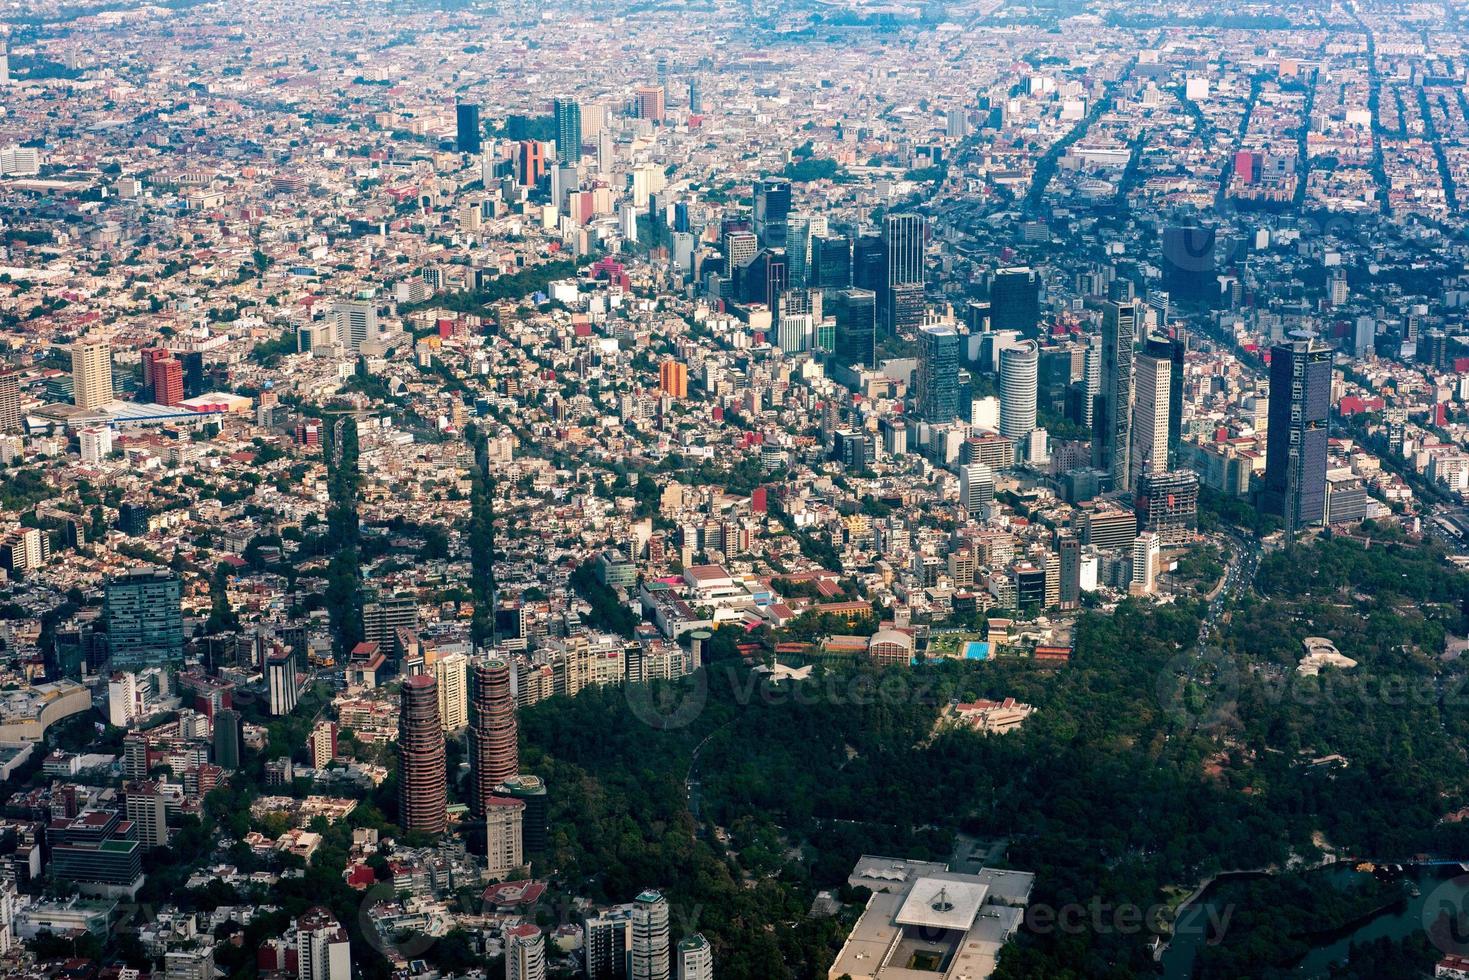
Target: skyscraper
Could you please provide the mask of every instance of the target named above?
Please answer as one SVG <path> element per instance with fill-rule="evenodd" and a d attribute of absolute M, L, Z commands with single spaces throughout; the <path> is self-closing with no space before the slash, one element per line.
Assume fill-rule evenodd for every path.
<path fill-rule="evenodd" d="M 522 186 L 535 187 L 546 173 L 546 167 L 544 145 L 537 140 L 524 140 L 517 144 L 517 166 L 519 181 Z"/>
<path fill-rule="evenodd" d="M 480 109 L 478 105 L 460 103 L 456 107 L 456 151 L 463 153 L 479 153 L 481 149 Z"/>
<path fill-rule="evenodd" d="M 670 934 L 669 911 L 666 899 L 656 889 L 641 892 L 634 900 L 629 978 L 633 980 L 671 980 L 670 959 Z"/>
<path fill-rule="evenodd" d="M 833 311 L 836 324 L 834 358 L 837 364 L 844 366 L 857 365 L 868 367 L 875 367 L 876 345 L 876 297 L 872 290 L 849 288 L 836 292 Z"/>
<path fill-rule="evenodd" d="M 674 399 L 687 399 L 688 385 L 688 369 L 686 365 L 671 359 L 666 359 L 659 364 L 659 387 L 660 393 Z"/>
<path fill-rule="evenodd" d="M 493 796 L 484 801 L 485 806 L 487 873 L 498 879 L 505 879 L 513 872 L 525 865 L 523 842 L 523 826 L 526 804 L 521 800 L 509 797 Z"/>
<path fill-rule="evenodd" d="M 266 660 L 265 670 L 268 696 L 268 708 L 270 715 L 278 717 L 288 715 L 295 709 L 298 696 L 296 677 L 297 672 L 294 658 L 286 650 L 277 650 L 269 655 Z"/>
<path fill-rule="evenodd" d="M 510 667 L 504 660 L 496 659 L 474 665 L 468 736 L 468 750 L 471 773 L 470 807 L 475 816 L 484 816 L 487 801 L 496 796 L 496 787 L 518 775 L 518 733 L 514 699 L 510 684 Z"/>
<path fill-rule="evenodd" d="M 104 590 L 103 618 L 107 629 L 108 647 L 114 667 L 148 666 L 183 660 L 184 642 L 180 580 L 169 570 L 151 568 L 129 572 L 107 583 Z"/>
<path fill-rule="evenodd" d="M 1040 317 L 1039 292 L 1039 278 L 1033 269 L 1026 267 L 1016 267 L 997 270 L 992 284 L 990 311 L 991 329 L 995 331 L 1016 330 L 1024 337 L 1037 336 Z"/>
<path fill-rule="evenodd" d="M 937 424 L 946 424 L 955 421 L 959 414 L 959 385 L 958 380 L 960 349 L 960 338 L 956 331 L 946 326 L 929 326 L 918 330 L 919 352 L 917 406 L 920 419 Z"/>
<path fill-rule="evenodd" d="M 22 422 L 20 393 L 20 375 L 18 370 L 0 371 L 0 433 L 11 434 L 21 431 Z"/>
<path fill-rule="evenodd" d="M 1169 455 L 1168 447 L 1172 366 L 1171 358 L 1154 356 L 1147 347 L 1136 359 L 1134 407 L 1131 432 L 1130 477 L 1135 484 L 1143 474 L 1163 473 L 1168 469 Z"/>
<path fill-rule="evenodd" d="M 152 365 L 152 397 L 157 404 L 168 406 L 179 406 L 184 398 L 184 375 L 182 362 L 170 356 L 154 361 Z"/>
<path fill-rule="evenodd" d="M 1014 346 L 1002 349 L 1000 353 L 1000 435 L 1007 439 L 1018 440 L 1028 436 L 1036 427 L 1036 409 L 1038 378 L 1038 344 L 1033 340 L 1025 340 Z"/>
<path fill-rule="evenodd" d="M 468 658 L 463 654 L 440 655 L 432 667 L 438 688 L 441 725 L 446 732 L 458 731 L 468 724 Z"/>
<path fill-rule="evenodd" d="M 703 934 L 696 933 L 681 940 L 677 947 L 677 980 L 713 980 L 714 976 L 712 948 Z"/>
<path fill-rule="evenodd" d="M 926 234 L 926 219 L 917 213 L 888 214 L 884 222 L 883 239 L 886 267 L 884 306 L 887 330 L 895 333 L 915 331 L 923 323 L 925 273 L 923 256 Z"/>
<path fill-rule="evenodd" d="M 557 143 L 557 158 L 562 162 L 574 165 L 579 162 L 582 154 L 582 124 L 580 103 L 570 98 L 555 98 L 553 102 L 553 111 Z"/>
<path fill-rule="evenodd" d="M 350 940 L 347 933 L 329 909 L 318 906 L 309 909 L 296 921 L 298 980 L 351 980 Z"/>
<path fill-rule="evenodd" d="M 1269 407 L 1265 479 L 1261 503 L 1264 509 L 1283 518 L 1288 536 L 1302 528 L 1322 524 L 1325 511 L 1325 485 L 1332 350 L 1309 331 L 1294 331 L 1287 340 L 1271 347 Z"/>
<path fill-rule="evenodd" d="M 215 712 L 213 719 L 213 747 L 215 764 L 225 769 L 239 769 L 243 742 L 243 718 L 239 712 L 226 707 Z"/>
<path fill-rule="evenodd" d="M 1218 296 L 1219 290 L 1216 278 L 1216 233 L 1213 228 L 1194 225 L 1178 225 L 1164 227 L 1162 242 L 1162 256 L 1163 288 L 1174 298 L 1197 302 L 1210 302 Z"/>
<path fill-rule="evenodd" d="M 341 300 L 334 303 L 332 313 L 335 323 L 338 341 L 356 352 L 363 344 L 376 339 L 379 331 L 377 312 L 373 302 Z"/>
<path fill-rule="evenodd" d="M 993 470 L 983 463 L 976 462 L 960 466 L 960 505 L 968 515 L 977 514 L 994 500 L 995 487 Z"/>
<path fill-rule="evenodd" d="M 821 236 L 813 238 L 811 245 L 811 256 L 808 283 L 811 287 L 829 291 L 848 288 L 852 285 L 852 244 L 849 238 L 842 236 Z"/>
<path fill-rule="evenodd" d="M 1059 572 L 1058 604 L 1061 609 L 1074 609 L 1080 606 L 1080 568 L 1081 560 L 1079 540 L 1073 534 L 1063 534 L 1058 538 L 1057 545 Z"/>
<path fill-rule="evenodd" d="M 754 213 L 753 226 L 760 243 L 768 248 L 784 248 L 787 244 L 792 197 L 791 183 L 786 179 L 767 177 L 755 182 L 753 197 Z"/>
<path fill-rule="evenodd" d="M 1100 388 L 1094 403 L 1093 420 L 1093 466 L 1108 473 L 1111 489 L 1124 490 L 1130 487 L 1130 446 L 1134 348 L 1139 305 L 1134 299 L 1124 301 L 1110 300 L 1104 303 L 1101 337 Z"/>
<path fill-rule="evenodd" d="M 665 92 L 661 86 L 639 86 L 635 91 L 635 107 L 636 115 L 640 118 L 660 123 L 665 117 Z"/>
<path fill-rule="evenodd" d="M 703 113 L 702 89 L 700 80 L 696 77 L 690 77 L 688 84 L 688 88 L 689 110 L 692 115 L 697 115 Z"/>
<path fill-rule="evenodd" d="M 79 408 L 88 410 L 107 405 L 114 400 L 111 353 L 111 346 L 107 340 L 98 338 L 84 338 L 71 345 L 74 405 Z"/>
<path fill-rule="evenodd" d="M 404 681 L 400 696 L 399 745 L 399 822 L 405 831 L 438 834 L 444 831 L 447 819 L 446 809 L 447 797 L 444 736 L 439 718 L 437 684 L 430 674 L 418 674 Z"/>

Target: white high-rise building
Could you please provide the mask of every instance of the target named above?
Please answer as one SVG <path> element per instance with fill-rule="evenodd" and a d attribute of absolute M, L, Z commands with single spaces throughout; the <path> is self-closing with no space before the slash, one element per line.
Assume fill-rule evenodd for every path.
<path fill-rule="evenodd" d="M 543 935 L 535 925 L 526 923 L 507 929 L 505 933 L 505 980 L 543 980 L 546 976 L 546 967 Z"/>
<path fill-rule="evenodd" d="M 441 723 L 444 731 L 449 732 L 464 728 L 468 723 L 468 660 L 464 654 L 450 654 L 441 657 L 434 663 L 433 670 L 437 683 Z"/>
<path fill-rule="evenodd" d="M 351 980 L 350 945 L 347 933 L 329 910 L 323 907 L 314 907 L 302 915 L 297 923 L 298 980 Z"/>
<path fill-rule="evenodd" d="M 93 426 L 82 429 L 78 432 L 80 460 L 88 465 L 97 465 L 112 452 L 112 432 L 108 426 Z"/>
<path fill-rule="evenodd" d="M 706 938 L 701 934 L 697 933 L 680 941 L 677 948 L 677 980 L 714 980 L 712 949 Z"/>
<path fill-rule="evenodd" d="M 1038 370 L 1038 346 L 1034 340 L 1028 340 L 1000 351 L 1000 434 L 1007 439 L 1017 440 L 1026 437 L 1036 426 Z"/>
<path fill-rule="evenodd" d="M 671 963 L 669 911 L 666 899 L 655 889 L 638 894 L 634 902 L 629 979 L 634 980 L 671 980 Z"/>
<path fill-rule="evenodd" d="M 981 398 L 973 399 L 971 403 L 970 423 L 973 428 L 994 431 L 998 431 L 1000 412 L 999 399 L 993 396 L 986 396 Z"/>
<path fill-rule="evenodd" d="M 108 719 L 110 725 L 120 728 L 126 728 L 140 718 L 141 706 L 137 674 L 129 672 L 121 672 L 113 676 L 109 682 Z"/>
<path fill-rule="evenodd" d="M 974 515 L 994 501 L 995 487 L 994 474 L 990 467 L 982 463 L 973 463 L 960 467 L 960 504 L 967 514 Z"/>
<path fill-rule="evenodd" d="M 1168 471 L 1169 410 L 1172 366 L 1169 359 L 1140 354 L 1135 359 L 1133 422 L 1132 426 L 1129 470 L 1134 483 L 1145 473 L 1154 474 Z"/>
<path fill-rule="evenodd" d="M 1156 590 L 1160 551 L 1159 537 L 1154 532 L 1141 532 L 1134 541 L 1132 559 L 1132 571 L 1129 591 L 1135 594 L 1144 595 L 1153 594 Z"/>
<path fill-rule="evenodd" d="M 338 340 L 355 351 L 360 349 L 363 344 L 376 339 L 379 332 L 378 318 L 375 306 L 368 302 L 342 300 L 335 303 L 333 307 L 333 315 Z"/>

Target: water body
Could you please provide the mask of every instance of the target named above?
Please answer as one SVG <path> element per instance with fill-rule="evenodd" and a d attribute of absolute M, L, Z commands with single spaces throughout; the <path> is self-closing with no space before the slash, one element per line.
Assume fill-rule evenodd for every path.
<path fill-rule="evenodd" d="M 1458 914 L 1469 910 L 1469 877 L 1455 865 L 1412 867 L 1405 870 L 1404 878 L 1414 884 L 1420 892 L 1340 932 L 1323 937 L 1296 967 L 1295 974 L 1305 980 L 1329 976 L 1330 966 L 1348 961 L 1350 946 L 1383 938 L 1400 939 L 1423 931 L 1445 910 Z M 1219 921 L 1227 910 L 1218 902 L 1220 885 L 1258 874 L 1226 876 L 1215 882 L 1180 916 L 1175 934 L 1160 962 L 1164 980 L 1190 980 L 1199 948 L 1213 938 L 1209 923 Z M 1360 874 L 1345 866 L 1314 873 L 1321 887 L 1340 887 L 1360 878 Z M 1469 937 L 1459 936 L 1460 946 L 1469 945 Z"/>

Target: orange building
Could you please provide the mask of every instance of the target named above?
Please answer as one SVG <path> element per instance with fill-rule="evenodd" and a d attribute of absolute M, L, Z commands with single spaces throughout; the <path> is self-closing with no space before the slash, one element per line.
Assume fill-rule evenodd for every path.
<path fill-rule="evenodd" d="M 638 86 L 635 94 L 638 117 L 658 122 L 664 121 L 665 111 L 664 91 L 662 86 Z"/>
<path fill-rule="evenodd" d="M 667 360 L 660 363 L 659 374 L 659 387 L 661 392 L 673 398 L 680 399 L 687 399 L 688 377 L 688 371 L 686 365 L 672 360 Z"/>
<path fill-rule="evenodd" d="M 538 184 L 546 169 L 543 143 L 536 141 L 523 141 L 518 144 L 517 158 L 520 182 L 523 186 L 532 187 Z"/>

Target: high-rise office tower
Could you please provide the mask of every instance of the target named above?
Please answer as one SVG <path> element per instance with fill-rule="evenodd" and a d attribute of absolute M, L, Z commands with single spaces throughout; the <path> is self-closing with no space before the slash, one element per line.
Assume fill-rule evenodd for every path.
<path fill-rule="evenodd" d="M 508 928 L 505 933 L 506 948 L 505 957 L 505 980 L 546 980 L 544 937 L 538 927 L 528 922 Z"/>
<path fill-rule="evenodd" d="M 791 183 L 786 179 L 766 177 L 755 182 L 753 195 L 754 207 L 753 228 L 761 244 L 768 248 L 784 248 L 787 244 L 792 197 Z"/>
<path fill-rule="evenodd" d="M 1308 331 L 1294 331 L 1288 339 L 1271 347 L 1270 388 L 1265 478 L 1261 503 L 1267 512 L 1282 516 L 1288 536 L 1303 528 L 1321 524 L 1324 517 L 1332 349 Z"/>
<path fill-rule="evenodd" d="M 546 173 L 546 165 L 544 144 L 535 140 L 525 140 L 517 143 L 516 159 L 519 182 L 522 186 L 535 187 Z"/>
<path fill-rule="evenodd" d="M 995 490 L 994 472 L 990 467 L 982 463 L 975 462 L 960 466 L 960 504 L 966 514 L 974 515 L 993 502 Z"/>
<path fill-rule="evenodd" d="M 570 98 L 555 98 L 553 102 L 553 111 L 557 142 L 557 158 L 562 162 L 574 165 L 580 161 L 582 144 L 582 123 L 580 103 Z"/>
<path fill-rule="evenodd" d="M 460 103 L 456 107 L 456 151 L 463 153 L 479 153 L 481 149 L 481 141 L 480 110 L 478 105 Z"/>
<path fill-rule="evenodd" d="M 7 370 L 0 373 L 0 433 L 10 434 L 21 432 L 22 420 L 20 394 L 20 374 L 18 370 Z"/>
<path fill-rule="evenodd" d="M 438 834 L 445 830 L 447 793 L 444 737 L 439 717 L 437 683 L 430 674 L 418 674 L 404 681 L 400 696 L 399 741 L 399 822 L 405 831 Z"/>
<path fill-rule="evenodd" d="M 1081 560 L 1079 540 L 1072 534 L 1064 534 L 1059 537 L 1057 544 L 1059 574 L 1058 597 L 1058 606 L 1063 609 L 1074 609 L 1079 607 L 1081 591 L 1080 584 L 1080 570 Z"/>
<path fill-rule="evenodd" d="M 666 57 L 659 57 L 656 64 L 657 80 L 659 87 L 663 90 L 665 101 L 671 101 L 672 97 L 670 85 L 669 65 Z"/>
<path fill-rule="evenodd" d="M 298 696 L 296 664 L 294 658 L 285 650 L 278 650 L 267 657 L 265 667 L 269 712 L 272 716 L 281 717 L 288 715 L 295 709 Z"/>
<path fill-rule="evenodd" d="M 725 264 L 725 278 L 733 279 L 737 271 L 750 264 L 759 253 L 759 239 L 754 233 L 743 230 L 737 230 L 726 233 L 724 240 Z"/>
<path fill-rule="evenodd" d="M 800 213 L 793 213 L 788 216 L 786 250 L 788 281 L 791 286 L 803 287 L 807 284 L 809 273 L 810 250 L 812 239 L 812 222 L 810 214 Z"/>
<path fill-rule="evenodd" d="M 946 326 L 928 326 L 918 330 L 919 351 L 917 405 L 919 417 L 925 421 L 937 424 L 952 423 L 959 416 L 959 381 L 960 337 L 953 328 Z"/>
<path fill-rule="evenodd" d="M 1179 453 L 1182 437 L 1182 424 L 1185 399 L 1185 380 L 1186 360 L 1189 347 L 1189 336 L 1180 327 L 1167 342 L 1170 367 L 1168 442 L 1169 468 L 1176 469 L 1180 466 Z"/>
<path fill-rule="evenodd" d="M 529 775 L 518 775 L 493 788 L 496 796 L 518 800 L 525 804 L 522 820 L 522 837 L 525 860 L 534 861 L 546 856 L 549 846 L 549 799 L 544 781 L 538 777 Z"/>
<path fill-rule="evenodd" d="M 1130 487 L 1130 461 L 1131 408 L 1134 378 L 1134 346 L 1140 305 L 1134 300 L 1104 302 L 1101 335 L 1100 389 L 1094 403 L 1093 420 L 1093 466 L 1108 473 L 1111 488 L 1124 491 Z"/>
<path fill-rule="evenodd" d="M 812 239 L 810 266 L 807 283 L 814 288 L 831 291 L 848 288 L 852 285 L 852 241 L 844 236 L 821 236 Z"/>
<path fill-rule="evenodd" d="M 1163 228 L 1162 255 L 1163 288 L 1174 298 L 1197 302 L 1211 302 L 1220 295 L 1216 276 L 1216 233 L 1214 228 L 1195 225 L 1174 225 Z"/>
<path fill-rule="evenodd" d="M 486 801 L 497 796 L 496 787 L 518 775 L 518 734 L 514 696 L 511 689 L 509 666 L 505 660 L 493 659 L 474 666 L 468 737 L 468 751 L 471 770 L 470 811 L 477 816 L 484 816 Z"/>
<path fill-rule="evenodd" d="M 635 110 L 638 117 L 655 122 L 661 122 L 665 116 L 665 94 L 662 86 L 639 86 L 635 91 Z"/>
<path fill-rule="evenodd" d="M 468 724 L 469 701 L 468 690 L 468 658 L 462 653 L 440 655 L 432 666 L 438 689 L 441 726 L 445 732 L 458 731 Z"/>
<path fill-rule="evenodd" d="M 629 973 L 630 980 L 671 980 L 670 957 L 670 932 L 669 909 L 666 899 L 656 889 L 641 892 L 634 900 Z"/>
<path fill-rule="evenodd" d="M 702 88 L 700 80 L 696 77 L 689 78 L 688 87 L 689 110 L 692 115 L 698 115 L 703 113 Z"/>
<path fill-rule="evenodd" d="M 226 708 L 215 712 L 212 720 L 214 760 L 215 764 L 225 769 L 239 769 L 243 742 L 243 717 L 237 710 Z"/>
<path fill-rule="evenodd" d="M 886 288 L 887 260 L 886 250 L 882 235 L 860 235 L 852 245 L 851 285 L 860 288 L 867 289 L 884 296 Z"/>
<path fill-rule="evenodd" d="M 84 338 L 71 345 L 74 404 L 79 408 L 88 410 L 107 405 L 114 400 L 111 353 L 111 346 L 107 340 L 98 338 Z"/>
<path fill-rule="evenodd" d="M 158 665 L 183 660 L 184 642 L 180 579 L 168 570 L 151 568 L 129 572 L 107 583 L 104 590 L 103 618 L 106 625 L 109 650 L 113 665 L 118 668 Z"/>
<path fill-rule="evenodd" d="M 714 974 L 712 949 L 708 941 L 702 934 L 697 933 L 681 940 L 677 947 L 677 980 L 713 980 Z"/>
<path fill-rule="evenodd" d="M 887 329 L 893 332 L 910 332 L 916 330 L 923 322 L 925 277 L 924 252 L 926 233 L 926 220 L 922 215 L 907 213 L 889 214 L 884 221 L 883 240 L 886 263 L 885 290 L 885 316 Z"/>
<path fill-rule="evenodd" d="M 157 404 L 168 406 L 178 406 L 184 401 L 184 372 L 182 362 L 170 356 L 153 362 L 151 379 L 152 397 Z"/>
<path fill-rule="evenodd" d="M 1084 354 L 1084 401 L 1079 422 L 1090 429 L 1095 419 L 1094 411 L 1096 399 L 1101 389 L 1102 336 L 1098 333 L 1089 336 Z"/>
<path fill-rule="evenodd" d="M 991 329 L 995 331 L 1016 330 L 1024 337 L 1033 337 L 1037 335 L 1040 318 L 1039 278 L 1035 270 L 1027 267 L 1017 267 L 997 270 L 991 288 L 990 317 Z"/>
<path fill-rule="evenodd" d="M 876 297 L 872 290 L 849 288 L 838 291 L 834 298 L 833 312 L 835 320 L 835 341 L 834 360 L 842 366 L 857 365 L 874 368 L 876 353 Z"/>
<path fill-rule="evenodd" d="M 1172 358 L 1155 356 L 1146 345 L 1135 361 L 1135 392 L 1131 433 L 1130 474 L 1134 484 L 1144 473 L 1153 474 L 1166 472 L 1169 461 L 1169 431 Z"/>
<path fill-rule="evenodd" d="M 1024 438 L 1036 429 L 1038 374 L 1038 344 L 1033 340 L 1026 340 L 1000 351 L 1000 435 L 1007 439 L 1016 440 Z"/>
<path fill-rule="evenodd" d="M 379 332 L 378 317 L 375 305 L 371 302 L 342 300 L 334 303 L 333 312 L 338 342 L 355 351 L 360 350 L 363 344 L 376 339 Z"/>

